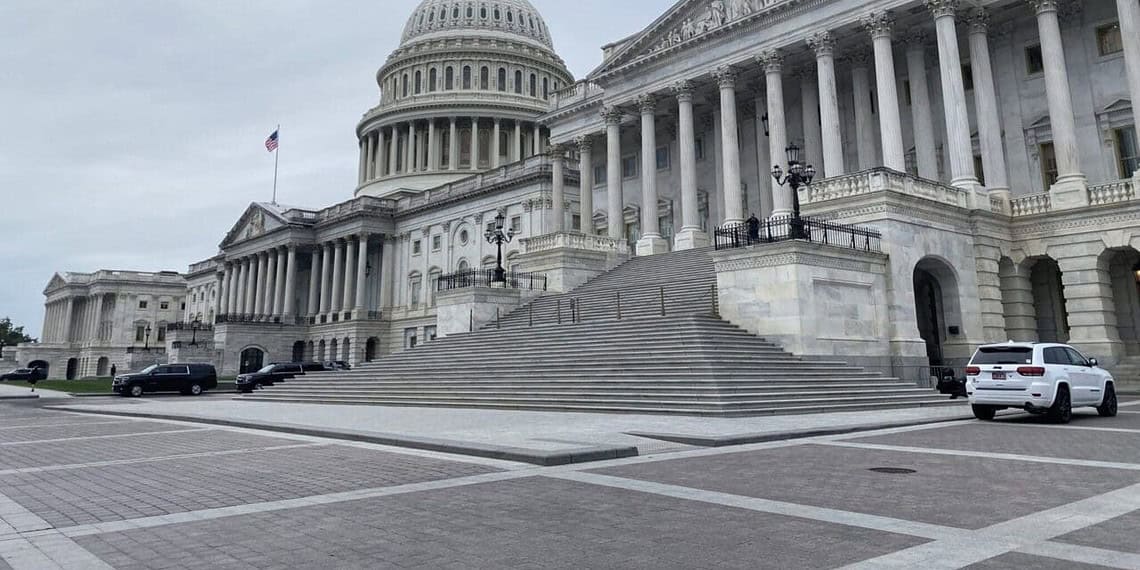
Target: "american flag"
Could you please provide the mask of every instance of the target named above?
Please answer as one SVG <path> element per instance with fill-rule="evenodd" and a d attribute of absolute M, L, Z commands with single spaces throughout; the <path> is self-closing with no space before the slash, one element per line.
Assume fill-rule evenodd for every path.
<path fill-rule="evenodd" d="M 271 152 L 275 151 L 278 147 L 278 138 L 279 132 L 275 130 L 267 139 L 265 142 L 265 146 L 267 151 Z"/>

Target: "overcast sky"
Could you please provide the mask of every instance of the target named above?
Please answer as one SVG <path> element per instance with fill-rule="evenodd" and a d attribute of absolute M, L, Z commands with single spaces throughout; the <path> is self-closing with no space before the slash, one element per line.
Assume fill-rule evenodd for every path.
<path fill-rule="evenodd" d="M 398 43 L 401 31 L 418 0 L 6 0 L 0 3 L 0 221 L 5 225 L 0 255 L 0 317 L 7 316 L 39 338 L 43 313 L 43 289 L 54 272 L 108 269 L 185 271 L 188 264 L 215 255 L 218 243 L 251 201 L 268 201 L 272 194 L 273 157 L 261 145 L 277 123 L 281 123 L 279 202 L 319 208 L 352 198 L 359 153 L 353 130 L 361 115 L 379 99 L 374 74 Z M 558 52 L 578 79 L 600 63 L 600 46 L 641 30 L 673 4 L 673 0 L 530 0 L 545 17 Z"/>

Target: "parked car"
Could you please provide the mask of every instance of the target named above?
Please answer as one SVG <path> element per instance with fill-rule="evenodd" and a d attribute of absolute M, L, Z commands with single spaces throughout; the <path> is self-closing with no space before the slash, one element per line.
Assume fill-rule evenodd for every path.
<path fill-rule="evenodd" d="M 350 370 L 351 366 L 347 363 L 343 361 L 326 361 L 324 364 L 327 370 Z"/>
<path fill-rule="evenodd" d="M 10 380 L 17 381 L 26 381 L 33 382 L 46 379 L 46 370 L 39 368 L 16 368 L 10 372 L 0 375 L 0 381 L 6 381 Z"/>
<path fill-rule="evenodd" d="M 1071 418 L 1073 407 L 1094 406 L 1101 416 L 1115 416 L 1117 412 L 1117 399 L 1114 380 L 1110 373 L 1098 367 L 1097 359 L 1087 358 L 1071 346 L 1054 343 L 1020 343 L 1012 342 L 980 346 L 974 354 L 966 370 L 968 380 L 967 391 L 974 415 L 980 420 L 991 420 L 999 409 L 1020 408 L 1034 414 L 1043 414 L 1060 423 L 1067 423 Z"/>
<path fill-rule="evenodd" d="M 235 383 L 238 390 L 243 393 L 249 393 L 263 386 L 271 386 L 278 382 L 282 382 L 293 377 L 306 374 L 301 363 L 272 363 L 253 373 L 248 373 L 237 376 Z"/>
<path fill-rule="evenodd" d="M 204 391 L 217 388 L 217 374 L 214 366 L 209 364 L 157 364 L 148 367 L 137 373 L 119 375 L 114 378 L 112 386 L 113 391 L 123 396 L 139 397 L 148 392 L 157 392 L 176 391 L 186 395 L 199 395 Z"/>
<path fill-rule="evenodd" d="M 322 372 L 332 370 L 325 363 L 321 362 L 310 361 L 312 362 L 304 362 L 300 363 L 303 371 L 307 373 L 312 372 Z"/>

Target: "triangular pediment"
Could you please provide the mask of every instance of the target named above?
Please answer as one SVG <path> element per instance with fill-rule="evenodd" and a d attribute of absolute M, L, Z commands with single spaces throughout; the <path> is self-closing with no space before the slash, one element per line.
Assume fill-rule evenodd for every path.
<path fill-rule="evenodd" d="M 699 43 L 719 32 L 765 15 L 773 11 L 787 9 L 804 0 L 681 0 L 644 30 L 627 41 L 599 67 L 591 73 L 590 77 L 602 75 L 640 59 L 675 50 Z"/>
<path fill-rule="evenodd" d="M 227 234 L 221 244 L 222 248 L 244 241 L 256 238 L 264 234 L 287 224 L 286 220 L 277 212 L 258 203 L 251 203 L 247 209 Z"/>
<path fill-rule="evenodd" d="M 67 284 L 66 280 L 62 276 L 55 272 L 47 285 L 44 290 L 45 295 L 66 286 Z"/>

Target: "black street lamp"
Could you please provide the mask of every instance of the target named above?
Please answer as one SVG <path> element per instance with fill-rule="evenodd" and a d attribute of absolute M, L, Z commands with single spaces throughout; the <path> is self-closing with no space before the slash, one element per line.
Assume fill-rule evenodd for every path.
<path fill-rule="evenodd" d="M 192 342 L 189 344 L 192 346 L 196 346 L 196 333 L 199 329 L 201 325 L 201 321 L 197 318 L 191 323 L 192 337 Z"/>
<path fill-rule="evenodd" d="M 513 228 L 504 232 L 504 215 L 500 211 L 495 218 L 495 225 L 493 229 L 488 229 L 485 233 L 485 237 L 488 243 L 497 245 L 497 264 L 492 282 L 506 282 L 505 270 L 502 263 L 502 249 L 504 243 L 509 243 L 513 238 L 515 234 Z"/>
<path fill-rule="evenodd" d="M 145 333 L 144 350 L 149 350 L 149 339 L 152 329 L 149 325 L 145 329 Z"/>
<path fill-rule="evenodd" d="M 801 216 L 798 189 L 802 186 L 810 186 L 816 172 L 812 165 L 804 166 L 800 161 L 800 147 L 793 143 L 786 148 L 788 164 L 788 171 L 786 176 L 778 164 L 773 166 L 772 175 L 779 186 L 788 186 L 792 189 L 793 205 L 793 216 L 791 221 L 790 236 L 793 240 L 807 237 L 803 229 L 803 222 Z"/>

